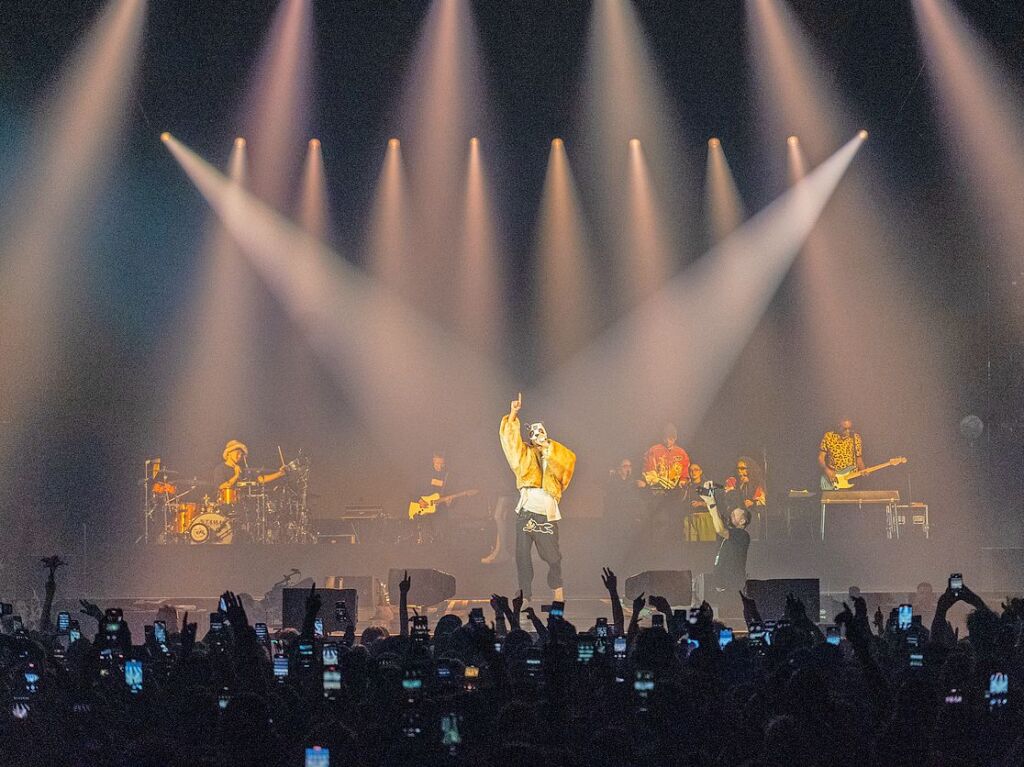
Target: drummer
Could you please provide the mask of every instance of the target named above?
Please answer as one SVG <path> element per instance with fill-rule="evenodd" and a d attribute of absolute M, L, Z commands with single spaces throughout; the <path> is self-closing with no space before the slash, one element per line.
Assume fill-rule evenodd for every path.
<path fill-rule="evenodd" d="M 218 488 L 218 503 L 231 505 L 236 502 L 238 493 L 237 484 L 249 470 L 247 462 L 248 447 L 239 440 L 232 439 L 228 441 L 222 453 L 223 463 L 219 465 L 215 471 L 214 481 Z M 267 474 L 257 476 L 254 481 L 260 484 L 267 484 L 275 481 L 285 476 L 287 469 L 283 464 L 277 471 Z"/>

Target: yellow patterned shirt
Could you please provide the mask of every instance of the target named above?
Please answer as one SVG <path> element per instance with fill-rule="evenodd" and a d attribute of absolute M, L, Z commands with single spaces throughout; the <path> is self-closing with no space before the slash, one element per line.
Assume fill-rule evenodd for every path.
<path fill-rule="evenodd" d="M 860 435 L 855 433 L 850 437 L 843 437 L 834 431 L 829 431 L 824 434 L 818 449 L 826 453 L 826 464 L 839 471 L 856 466 L 857 461 L 862 458 L 862 445 Z"/>

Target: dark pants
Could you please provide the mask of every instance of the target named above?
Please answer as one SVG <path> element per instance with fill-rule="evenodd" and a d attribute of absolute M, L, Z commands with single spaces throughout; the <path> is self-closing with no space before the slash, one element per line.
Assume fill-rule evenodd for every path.
<path fill-rule="evenodd" d="M 548 522 L 544 515 L 522 511 L 517 514 L 516 523 L 516 561 L 519 584 L 525 598 L 531 598 L 534 573 L 532 558 L 532 548 L 535 543 L 539 555 L 549 566 L 547 582 L 551 590 L 563 586 L 561 567 L 561 556 L 558 540 L 558 522 Z"/>

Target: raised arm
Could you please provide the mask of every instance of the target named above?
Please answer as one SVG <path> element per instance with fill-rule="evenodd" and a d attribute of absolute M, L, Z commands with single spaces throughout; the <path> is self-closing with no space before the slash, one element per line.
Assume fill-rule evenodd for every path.
<path fill-rule="evenodd" d="M 518 417 L 522 402 L 522 396 L 520 391 L 516 400 L 511 400 L 509 413 L 502 418 L 500 426 L 499 435 L 502 448 L 510 467 L 515 469 L 525 461 L 528 449 L 522 439 L 520 423 Z"/>
<path fill-rule="evenodd" d="M 730 537 L 729 530 L 724 524 L 720 514 L 712 488 L 703 488 L 704 492 L 700 493 L 710 513 L 714 528 L 718 536 L 727 539 Z"/>
<path fill-rule="evenodd" d="M 399 584 L 400 600 L 399 610 L 400 626 L 400 636 L 405 637 L 409 637 L 408 595 L 411 585 L 411 579 L 406 570 Z"/>
<path fill-rule="evenodd" d="M 67 564 L 57 555 L 40 560 L 48 568 L 48 577 L 45 587 L 45 597 L 40 620 L 40 631 L 47 634 L 52 628 L 52 607 L 56 591 L 55 573 L 58 568 Z"/>
<path fill-rule="evenodd" d="M 614 626 L 615 636 L 623 636 L 625 633 L 625 628 L 624 613 L 619 595 L 617 589 L 617 576 L 610 568 L 604 567 L 602 574 L 602 580 L 607 591 L 611 602 L 612 614 Z"/>
<path fill-rule="evenodd" d="M 645 593 L 641 592 L 633 601 L 631 618 L 627 633 L 627 642 L 631 647 L 639 630 L 640 611 L 645 607 L 646 603 Z"/>

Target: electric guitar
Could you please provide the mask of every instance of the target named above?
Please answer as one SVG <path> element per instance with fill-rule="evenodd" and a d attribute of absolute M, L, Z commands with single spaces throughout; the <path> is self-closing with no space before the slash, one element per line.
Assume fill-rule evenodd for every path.
<path fill-rule="evenodd" d="M 843 490 L 851 488 L 853 484 L 850 480 L 873 473 L 878 470 L 907 463 L 907 457 L 893 457 L 885 462 L 861 470 L 851 467 L 836 471 L 836 478 L 834 483 L 825 475 L 821 475 L 821 489 L 826 491 L 835 490 Z"/>
<path fill-rule="evenodd" d="M 462 497 L 470 497 L 475 495 L 479 492 L 478 489 L 470 489 L 446 496 L 442 496 L 438 493 L 434 493 L 426 496 L 421 496 L 418 500 L 410 502 L 408 508 L 408 515 L 410 520 L 414 519 L 418 516 L 427 515 L 436 513 L 438 503 L 448 503 L 453 500 Z"/>

